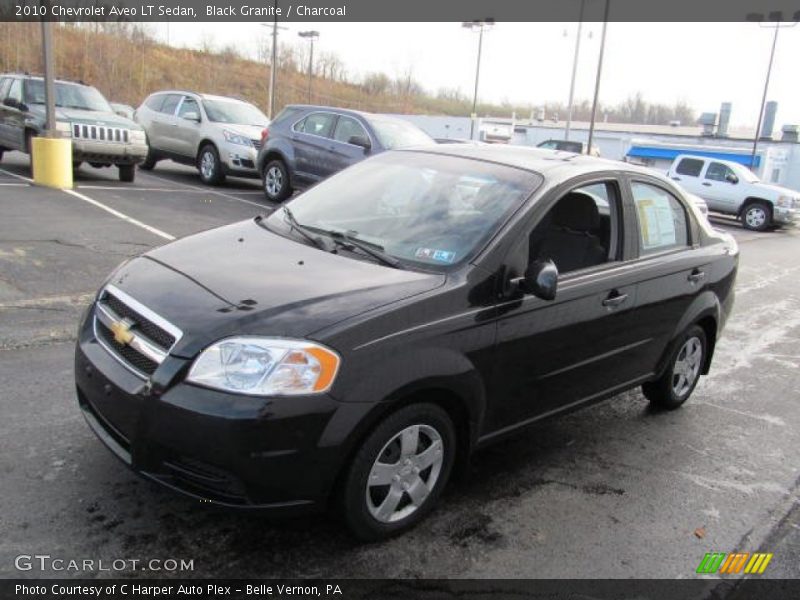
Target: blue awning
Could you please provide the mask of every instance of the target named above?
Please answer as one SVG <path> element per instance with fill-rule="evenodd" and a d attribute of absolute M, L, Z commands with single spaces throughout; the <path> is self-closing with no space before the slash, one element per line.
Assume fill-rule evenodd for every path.
<path fill-rule="evenodd" d="M 628 150 L 627 157 L 651 159 L 659 159 L 672 161 L 678 156 L 683 154 L 721 160 L 726 160 L 738 163 L 748 167 L 751 167 L 751 154 L 732 151 L 730 152 L 680 148 L 671 148 L 660 146 L 648 146 L 634 145 Z M 760 163 L 760 156 L 756 155 L 753 166 L 758 167 Z"/>

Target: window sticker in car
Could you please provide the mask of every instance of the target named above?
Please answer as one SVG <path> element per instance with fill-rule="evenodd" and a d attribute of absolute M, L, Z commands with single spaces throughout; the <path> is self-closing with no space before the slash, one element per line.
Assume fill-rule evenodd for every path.
<path fill-rule="evenodd" d="M 425 248 L 418 248 L 415 253 L 415 257 L 420 259 L 431 260 L 438 262 L 449 264 L 454 262 L 456 253 L 453 251 Z"/>
<path fill-rule="evenodd" d="M 636 200 L 637 208 L 641 225 L 642 237 L 644 249 L 649 249 L 676 244 L 677 238 L 673 214 L 667 197 L 657 197 L 656 198 Z"/>

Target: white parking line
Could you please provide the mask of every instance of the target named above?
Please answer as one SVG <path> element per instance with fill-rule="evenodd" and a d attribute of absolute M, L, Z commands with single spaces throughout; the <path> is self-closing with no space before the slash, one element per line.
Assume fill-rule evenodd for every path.
<path fill-rule="evenodd" d="M 27 183 L 0 183 L 0 186 L 7 187 L 30 187 L 31 184 Z"/>
<path fill-rule="evenodd" d="M 172 188 L 149 188 L 133 187 L 111 186 L 89 185 L 77 185 L 76 188 L 83 189 L 106 190 L 133 192 L 166 192 L 189 193 L 195 194 L 204 193 L 203 190 Z"/>
<path fill-rule="evenodd" d="M 251 201 L 243 198 L 210 189 L 183 183 L 171 180 L 171 179 L 158 176 L 151 173 L 146 173 L 145 176 L 150 177 L 176 185 L 182 186 L 186 188 L 204 192 L 259 207 L 260 208 L 265 209 L 269 208 L 268 205 Z"/>
<path fill-rule="evenodd" d="M 142 228 L 154 234 L 167 240 L 172 241 L 176 239 L 176 237 L 159 229 L 155 228 L 97 201 L 74 190 L 64 189 L 63 192 L 78 198 L 108 212 L 113 215 L 125 221 Z"/>
<path fill-rule="evenodd" d="M 0 173 L 3 173 L 10 176 L 20 179 L 29 183 L 33 183 L 33 180 L 29 178 L 23 176 L 6 170 L 1 168 L 0 169 Z"/>

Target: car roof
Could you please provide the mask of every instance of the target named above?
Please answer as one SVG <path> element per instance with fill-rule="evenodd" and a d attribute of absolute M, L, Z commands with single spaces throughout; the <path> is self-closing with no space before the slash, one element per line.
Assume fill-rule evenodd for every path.
<path fill-rule="evenodd" d="M 358 110 L 324 105 L 300 104 L 288 104 L 285 108 L 304 110 L 313 112 L 314 111 L 328 111 L 357 116 L 360 116 L 364 118 L 382 118 L 391 119 L 392 117 L 377 114 Z"/>
<path fill-rule="evenodd" d="M 247 104 L 251 104 L 250 102 L 242 98 L 202 93 L 189 90 L 159 90 L 151 93 L 148 97 L 156 95 L 171 94 L 195 96 L 205 100 L 212 100 L 238 102 Z"/>
<path fill-rule="evenodd" d="M 35 75 L 27 73 L 0 73 L 0 78 L 12 77 L 33 80 L 43 81 L 44 77 L 40 75 Z M 55 83 L 68 84 L 87 87 L 94 87 L 82 81 L 76 81 L 56 78 L 54 81 Z"/>
<path fill-rule="evenodd" d="M 656 171 L 628 163 L 564 151 L 549 150 L 534 147 L 499 144 L 474 145 L 468 144 L 443 144 L 434 146 L 424 146 L 398 150 L 398 151 L 423 152 L 433 154 L 459 157 L 495 163 L 539 173 L 548 178 L 558 178 L 560 171 L 568 172 L 569 177 L 585 173 L 622 170 L 662 178 Z"/>

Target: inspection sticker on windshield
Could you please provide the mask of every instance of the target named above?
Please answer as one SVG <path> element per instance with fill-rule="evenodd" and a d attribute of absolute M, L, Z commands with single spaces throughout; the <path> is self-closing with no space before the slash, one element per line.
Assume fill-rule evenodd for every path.
<path fill-rule="evenodd" d="M 417 258 L 436 261 L 449 264 L 453 262 L 455 258 L 455 252 L 443 250 L 426 248 L 418 248 L 415 253 L 415 257 Z"/>

